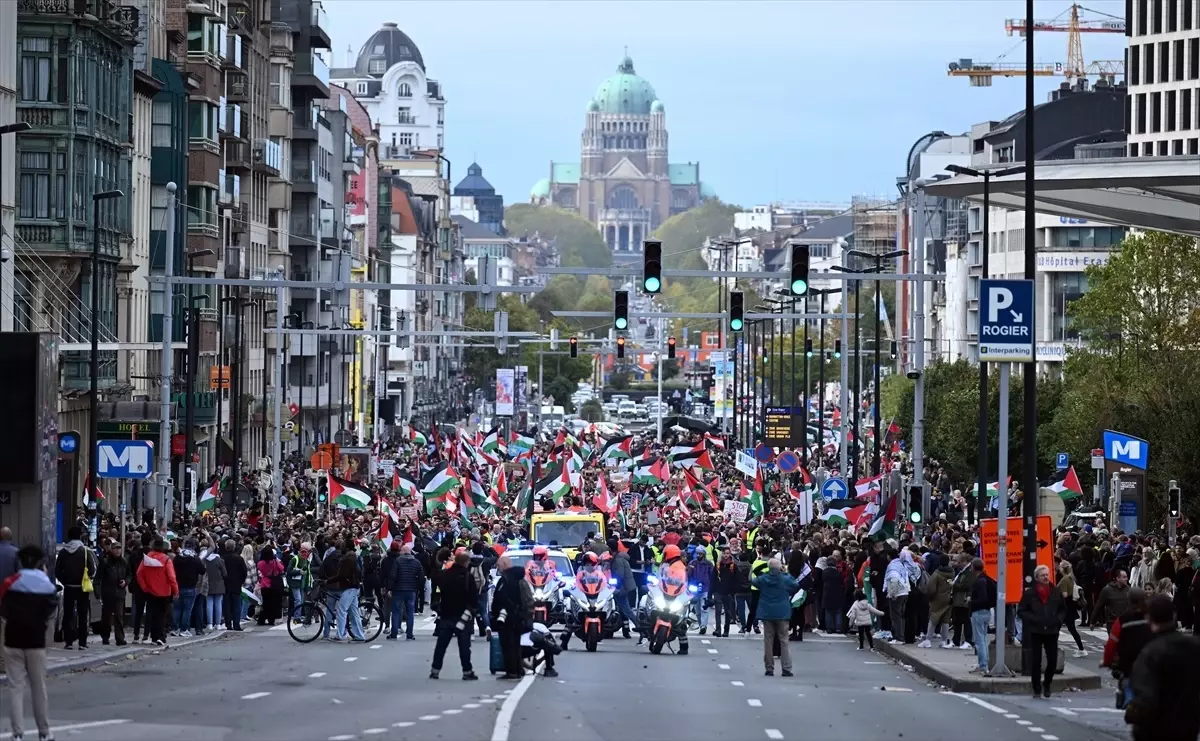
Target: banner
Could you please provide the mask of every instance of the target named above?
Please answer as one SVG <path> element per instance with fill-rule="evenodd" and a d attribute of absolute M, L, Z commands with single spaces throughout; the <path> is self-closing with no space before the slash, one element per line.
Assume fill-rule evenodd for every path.
<path fill-rule="evenodd" d="M 723 511 L 726 522 L 731 522 L 740 523 L 746 521 L 749 511 L 749 507 L 748 502 L 732 500 L 725 500 Z"/>
<path fill-rule="evenodd" d="M 748 477 L 754 477 L 757 472 L 757 461 L 752 454 L 742 451 L 737 451 L 736 469 Z"/>
<path fill-rule="evenodd" d="M 514 412 L 515 392 L 515 369 L 507 368 L 496 369 L 496 391 L 495 412 L 496 416 L 513 416 Z"/>

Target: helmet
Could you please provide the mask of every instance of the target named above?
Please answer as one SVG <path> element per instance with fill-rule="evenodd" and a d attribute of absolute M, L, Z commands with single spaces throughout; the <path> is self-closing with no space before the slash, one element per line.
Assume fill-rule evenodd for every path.
<path fill-rule="evenodd" d="M 682 557 L 681 556 L 681 549 L 676 545 L 668 545 L 664 548 L 663 555 L 664 561 Z"/>
<path fill-rule="evenodd" d="M 548 550 L 546 546 L 539 545 L 533 548 L 533 557 L 538 559 L 543 558 L 548 554 Z"/>
<path fill-rule="evenodd" d="M 610 552 L 605 552 L 599 556 L 599 561 L 604 562 L 611 561 L 613 557 Z"/>
<path fill-rule="evenodd" d="M 599 557 L 593 552 L 588 551 L 584 555 L 584 560 L 589 564 L 596 565 L 599 561 Z"/>

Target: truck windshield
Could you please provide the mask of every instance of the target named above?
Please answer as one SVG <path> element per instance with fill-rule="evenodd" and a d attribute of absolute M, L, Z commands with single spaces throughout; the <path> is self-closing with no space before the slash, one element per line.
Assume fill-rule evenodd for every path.
<path fill-rule="evenodd" d="M 534 539 L 536 543 L 547 544 L 554 542 L 560 547 L 576 547 L 581 546 L 588 534 L 599 535 L 597 522 L 590 520 L 585 521 L 546 521 L 540 522 L 535 525 Z"/>

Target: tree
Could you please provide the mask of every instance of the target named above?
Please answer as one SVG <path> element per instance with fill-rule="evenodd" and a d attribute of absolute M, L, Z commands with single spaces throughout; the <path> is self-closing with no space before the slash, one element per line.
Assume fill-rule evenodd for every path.
<path fill-rule="evenodd" d="M 605 416 L 602 403 L 598 398 L 591 398 L 584 403 L 580 409 L 580 416 L 589 422 L 601 422 L 605 420 Z"/>
<path fill-rule="evenodd" d="M 545 393 L 553 397 L 556 404 L 561 405 L 568 414 L 574 412 L 574 405 L 571 397 L 575 392 L 578 387 L 575 381 L 563 376 L 557 376 L 546 383 L 546 388 Z"/>
<path fill-rule="evenodd" d="M 669 380 L 678 376 L 681 371 L 680 362 L 678 358 L 668 358 L 663 361 L 663 380 Z"/>
<path fill-rule="evenodd" d="M 479 341 L 479 347 L 465 348 L 464 355 L 467 376 L 474 388 L 487 390 L 489 394 L 494 392 L 495 372 L 497 368 L 511 368 L 521 364 L 536 369 L 539 351 L 548 347 L 530 344 L 518 346 L 511 340 L 508 354 L 501 356 L 494 347 L 494 340 L 484 339 Z M 509 331 L 541 331 L 542 323 L 536 311 L 514 294 L 500 295 L 497 300 L 497 310 L 509 312 Z M 588 378 L 592 371 L 590 358 L 583 356 L 573 359 L 568 357 L 554 356 L 555 373 L 566 378 L 572 383 Z M 490 331 L 494 325 L 494 312 L 473 308 L 467 312 L 465 324 L 468 329 Z"/>
<path fill-rule="evenodd" d="M 536 206 L 529 204 L 515 204 L 505 209 L 505 226 L 510 235 L 539 234 L 544 237 L 551 237 L 556 240 L 563 266 L 608 267 L 611 263 L 611 252 L 596 227 L 592 223 L 573 212 L 551 206 Z"/>
<path fill-rule="evenodd" d="M 630 387 L 632 379 L 632 374 L 624 370 L 618 370 L 610 374 L 607 386 L 614 390 L 621 391 L 626 390 Z"/>

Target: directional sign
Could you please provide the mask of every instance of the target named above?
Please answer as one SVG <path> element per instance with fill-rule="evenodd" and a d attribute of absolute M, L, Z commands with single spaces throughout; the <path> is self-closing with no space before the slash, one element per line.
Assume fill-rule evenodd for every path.
<path fill-rule="evenodd" d="M 1056 458 L 1056 469 L 1060 471 L 1067 469 L 1069 466 L 1069 454 L 1064 452 L 1058 452 Z"/>
<path fill-rule="evenodd" d="M 1148 461 L 1148 444 L 1145 440 L 1111 430 L 1104 430 L 1103 435 L 1103 454 L 1106 460 L 1119 463 L 1143 470 L 1147 469 Z"/>
<path fill-rule="evenodd" d="M 153 445 L 151 441 L 143 440 L 102 440 L 97 442 L 97 473 L 99 478 L 148 479 L 153 475 Z"/>
<path fill-rule="evenodd" d="M 1033 359 L 1034 336 L 1033 331 L 1034 285 L 1032 280 L 987 280 L 981 280 L 981 292 L 979 318 L 979 360 L 991 362 L 1027 362 Z"/>
<path fill-rule="evenodd" d="M 847 498 L 848 487 L 845 481 L 838 477 L 830 477 L 821 485 L 821 495 L 826 500 Z"/>

